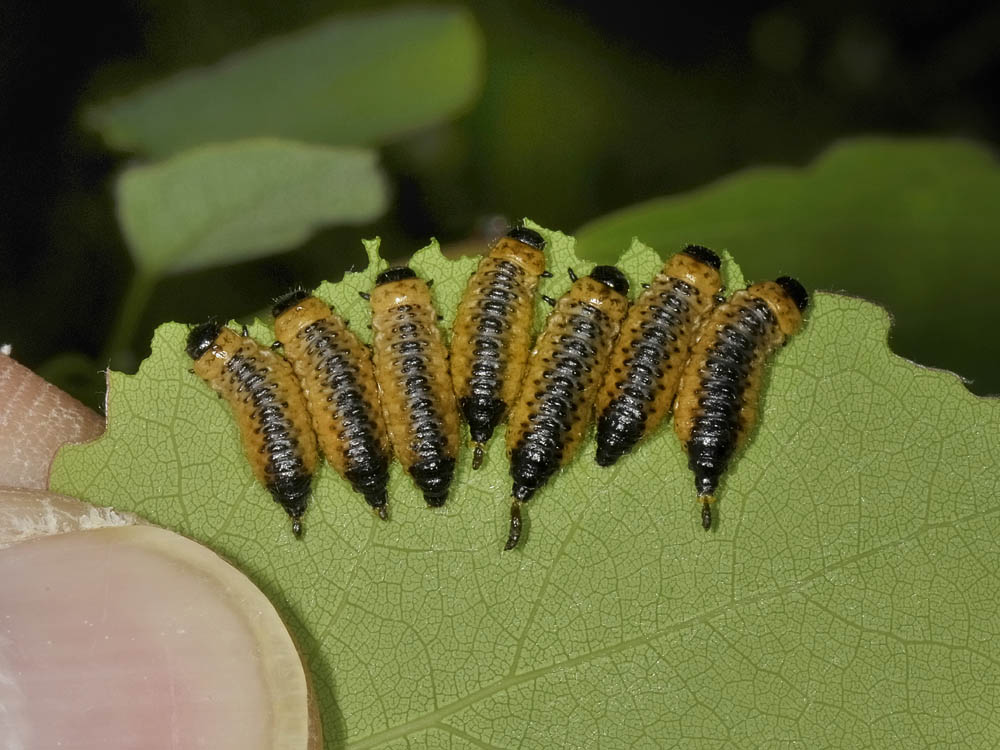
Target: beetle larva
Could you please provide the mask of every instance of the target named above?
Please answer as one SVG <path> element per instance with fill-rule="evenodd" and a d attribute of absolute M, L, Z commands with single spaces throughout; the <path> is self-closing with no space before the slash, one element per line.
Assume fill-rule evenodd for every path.
<path fill-rule="evenodd" d="M 471 439 L 474 446 L 473 468 L 478 469 L 482 463 L 484 447 L 516 398 L 531 347 L 531 332 L 535 295 L 540 275 L 545 272 L 544 239 L 530 228 L 517 227 L 493 245 L 470 279 L 458 308 L 452 331 L 450 363 L 455 393 L 461 411 L 469 425 Z"/>
<path fill-rule="evenodd" d="M 387 487 L 391 450 L 382 412 L 369 349 L 351 332 L 346 323 L 323 302 L 303 291 L 295 291 L 278 300 L 273 308 L 276 338 L 280 342 L 301 386 L 321 451 L 333 468 L 353 486 L 384 521 L 387 517 Z"/>
<path fill-rule="evenodd" d="M 372 313 L 374 367 L 386 423 L 395 453 L 420 490 L 429 506 L 441 506 L 445 501 L 454 470 L 458 447 L 458 416 L 448 368 L 447 354 L 436 321 L 437 315 L 432 303 L 429 286 L 407 267 L 388 269 L 377 276 L 375 288 L 370 296 Z"/>
<path fill-rule="evenodd" d="M 743 443 L 756 422 L 761 381 L 765 365 L 770 355 L 801 328 L 802 314 L 808 304 L 808 294 L 799 282 L 789 277 L 782 277 L 773 282 L 762 282 L 738 292 L 712 312 L 700 327 L 689 359 L 682 373 L 674 413 L 675 431 L 689 457 L 689 468 L 694 472 L 696 490 L 702 506 L 702 525 L 707 531 L 713 525 L 711 508 L 720 479 L 734 453 Z"/>
<path fill-rule="evenodd" d="M 293 534 L 301 536 L 301 518 L 304 513 L 318 459 L 316 442 L 303 395 L 288 362 L 246 335 L 241 336 L 213 320 L 191 329 L 185 350 L 194 361 L 193 370 L 229 403 L 240 430 L 245 454 L 254 474 L 291 517 Z"/>
<path fill-rule="evenodd" d="M 686 362 L 699 318 L 709 310 L 721 288 L 720 259 L 713 251 L 699 246 L 689 246 L 670 259 L 629 309 L 614 347 L 603 385 L 597 396 L 596 462 L 602 466 L 610 466 L 658 427 L 669 411 L 674 399 L 682 368 Z"/>
<path fill-rule="evenodd" d="M 558 302 L 532 352 L 521 391 L 511 413 L 507 433 L 507 449 L 513 481 L 510 534 L 505 549 L 513 549 L 519 541 L 521 528 L 520 505 L 530 499 L 555 471 L 572 457 L 580 443 L 590 419 L 595 397 L 628 304 L 626 296 L 629 284 L 622 272 L 613 266 L 596 266 L 588 277 L 574 279 L 574 285 Z"/>

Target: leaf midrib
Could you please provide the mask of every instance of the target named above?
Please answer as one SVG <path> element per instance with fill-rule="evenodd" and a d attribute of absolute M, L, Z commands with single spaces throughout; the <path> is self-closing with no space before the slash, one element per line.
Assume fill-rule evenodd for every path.
<path fill-rule="evenodd" d="M 697 624 L 705 624 L 733 609 L 750 604 L 758 604 L 800 592 L 809 602 L 813 601 L 802 590 L 814 582 L 834 572 L 881 553 L 907 544 L 921 536 L 936 529 L 952 527 L 975 519 L 979 520 L 1000 515 L 1000 507 L 989 511 L 972 513 L 958 518 L 936 523 L 926 523 L 907 535 L 838 561 L 801 579 L 768 592 L 754 592 L 658 630 L 520 674 L 513 672 L 497 681 L 453 702 L 398 726 L 380 731 L 356 741 L 347 740 L 344 747 L 356 750 L 378 747 L 415 732 L 438 727 L 447 731 L 451 728 L 442 723 L 443 719 L 496 694 L 554 672 L 647 644 L 666 635 L 682 631 Z M 851 627 L 882 635 L 891 635 L 892 639 L 905 645 L 930 645 L 971 652 L 1000 668 L 1000 662 L 987 654 L 967 646 L 962 646 L 923 639 L 905 639 L 894 633 L 862 627 L 856 623 L 850 623 Z M 535 601 L 540 600 L 544 592 L 544 585 Z M 552 566 L 557 565 L 558 557 L 553 559 Z M 511 670 L 516 670 L 516 660 Z"/>

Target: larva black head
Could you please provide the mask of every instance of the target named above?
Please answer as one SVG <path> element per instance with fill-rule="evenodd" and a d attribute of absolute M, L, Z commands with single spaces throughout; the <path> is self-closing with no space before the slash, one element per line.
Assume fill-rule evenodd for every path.
<path fill-rule="evenodd" d="M 721 259 L 715 252 L 703 246 L 697 245 L 689 245 L 681 251 L 685 254 L 717 270 L 721 269 Z"/>
<path fill-rule="evenodd" d="M 280 297 L 276 300 L 272 309 L 272 315 L 276 318 L 299 302 L 310 296 L 305 290 L 300 289 L 296 289 Z"/>
<path fill-rule="evenodd" d="M 415 272 L 408 267 L 403 266 L 388 269 L 380 273 L 376 278 L 375 285 L 378 286 L 405 279 L 416 278 Z"/>
<path fill-rule="evenodd" d="M 620 270 L 613 266 L 603 265 L 595 266 L 589 275 L 593 279 L 600 282 L 623 295 L 627 295 L 629 288 L 629 283 L 626 277 Z"/>
<path fill-rule="evenodd" d="M 210 320 L 193 328 L 190 332 L 187 339 L 186 350 L 187 354 L 194 360 L 198 360 L 211 347 L 223 328 L 222 324 L 214 320 Z"/>
<path fill-rule="evenodd" d="M 800 282 L 793 278 L 785 276 L 777 278 L 775 281 L 788 295 L 794 302 L 800 311 L 804 311 L 808 305 L 809 301 L 809 296 L 806 290 Z"/>
<path fill-rule="evenodd" d="M 507 234 L 507 237 L 514 239 L 524 244 L 532 247 L 538 250 L 543 250 L 545 245 L 544 239 L 535 231 L 522 226 L 512 228 Z"/>

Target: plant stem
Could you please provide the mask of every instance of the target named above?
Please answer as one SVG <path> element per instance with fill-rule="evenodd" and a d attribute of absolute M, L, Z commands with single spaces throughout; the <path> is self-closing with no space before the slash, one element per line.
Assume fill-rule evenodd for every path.
<path fill-rule="evenodd" d="M 142 314 L 146 308 L 156 284 L 156 277 L 137 271 L 130 283 L 116 319 L 115 324 L 100 357 L 100 361 L 108 363 L 113 369 L 133 370 L 136 363 L 132 345 Z"/>

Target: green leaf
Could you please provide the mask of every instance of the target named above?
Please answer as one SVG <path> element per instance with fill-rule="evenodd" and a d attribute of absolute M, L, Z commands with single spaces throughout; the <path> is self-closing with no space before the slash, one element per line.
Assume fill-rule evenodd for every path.
<path fill-rule="evenodd" d="M 1000 286 L 1000 264 L 996 264 L 996 248 L 1000 246 L 1000 213 L 995 209 L 1000 191 L 1000 171 L 994 154 L 983 146 L 956 140 L 863 138 L 838 143 L 804 169 L 766 167 L 749 169 L 690 193 L 656 199 L 622 210 L 583 226 L 578 233 L 580 254 L 598 261 L 612 259 L 632 236 L 639 236 L 668 255 L 690 241 L 728 249 L 737 256 L 750 279 L 771 278 L 781 272 L 799 276 L 809 288 L 846 289 L 889 306 L 898 321 L 893 331 L 893 348 L 904 356 L 959 372 L 975 381 L 976 391 L 1000 393 L 1000 360 L 983 352 L 982 325 L 968 325 L 974 319 L 988 327 L 1000 325 L 995 306 L 984 305 Z"/>
<path fill-rule="evenodd" d="M 481 34 L 471 15 L 461 8 L 403 7 L 371 13 L 339 16 L 230 56 L 209 68 L 186 71 L 133 94 L 89 109 L 86 118 L 111 147 L 163 155 L 208 142 L 267 135 L 338 145 L 373 145 L 450 117 L 468 107 L 480 89 L 483 61 Z"/>
<path fill-rule="evenodd" d="M 387 205 L 387 185 L 373 152 L 361 149 L 315 146 L 274 139 L 252 139 L 197 148 L 153 165 L 128 168 L 119 177 L 115 188 L 119 221 L 135 263 L 144 277 L 239 262 L 295 247 L 321 226 L 332 224 L 357 224 L 379 216 Z"/>
<path fill-rule="evenodd" d="M 1000 741 L 1000 639 L 996 638 L 1000 543 L 1000 402 L 974 397 L 953 375 L 919 368 L 888 351 L 886 311 L 861 300 L 818 293 L 803 332 L 779 353 L 766 388 L 760 427 L 722 485 L 716 531 L 702 532 L 691 474 L 669 425 L 610 470 L 596 467 L 592 442 L 529 503 L 529 531 L 518 550 L 504 554 L 510 486 L 501 434 L 493 439 L 483 469 L 474 473 L 464 445 L 451 495 L 442 510 L 429 510 L 397 464 L 392 470 L 389 523 L 376 521 L 361 498 L 326 466 L 319 474 L 301 542 L 292 538 L 285 514 L 251 478 L 229 410 L 186 368 L 185 327 L 170 323 L 157 330 L 150 357 L 135 376 L 111 373 L 108 433 L 96 443 L 62 449 L 51 476 L 53 489 L 141 514 L 204 542 L 243 568 L 276 603 L 303 650 L 317 689 L 329 747 L 479 746 L 488 747 L 777 746 L 876 748 L 954 743 L 987 748 Z M 446 261 L 434 243 L 411 261 L 419 275 L 436 280 L 432 291 L 448 325 L 475 258 Z M 371 267 L 318 290 L 365 336 L 370 314 L 356 292 L 369 290 L 383 263 L 370 242 Z M 558 296 L 568 288 L 567 265 L 586 273 L 569 237 L 545 230 L 553 276 L 541 291 Z M 661 265 L 652 251 L 635 242 L 621 264 L 635 287 Z M 270 343 L 269 325 L 257 322 L 252 334 Z M 727 282 L 740 285 L 739 271 L 726 259 Z"/>

